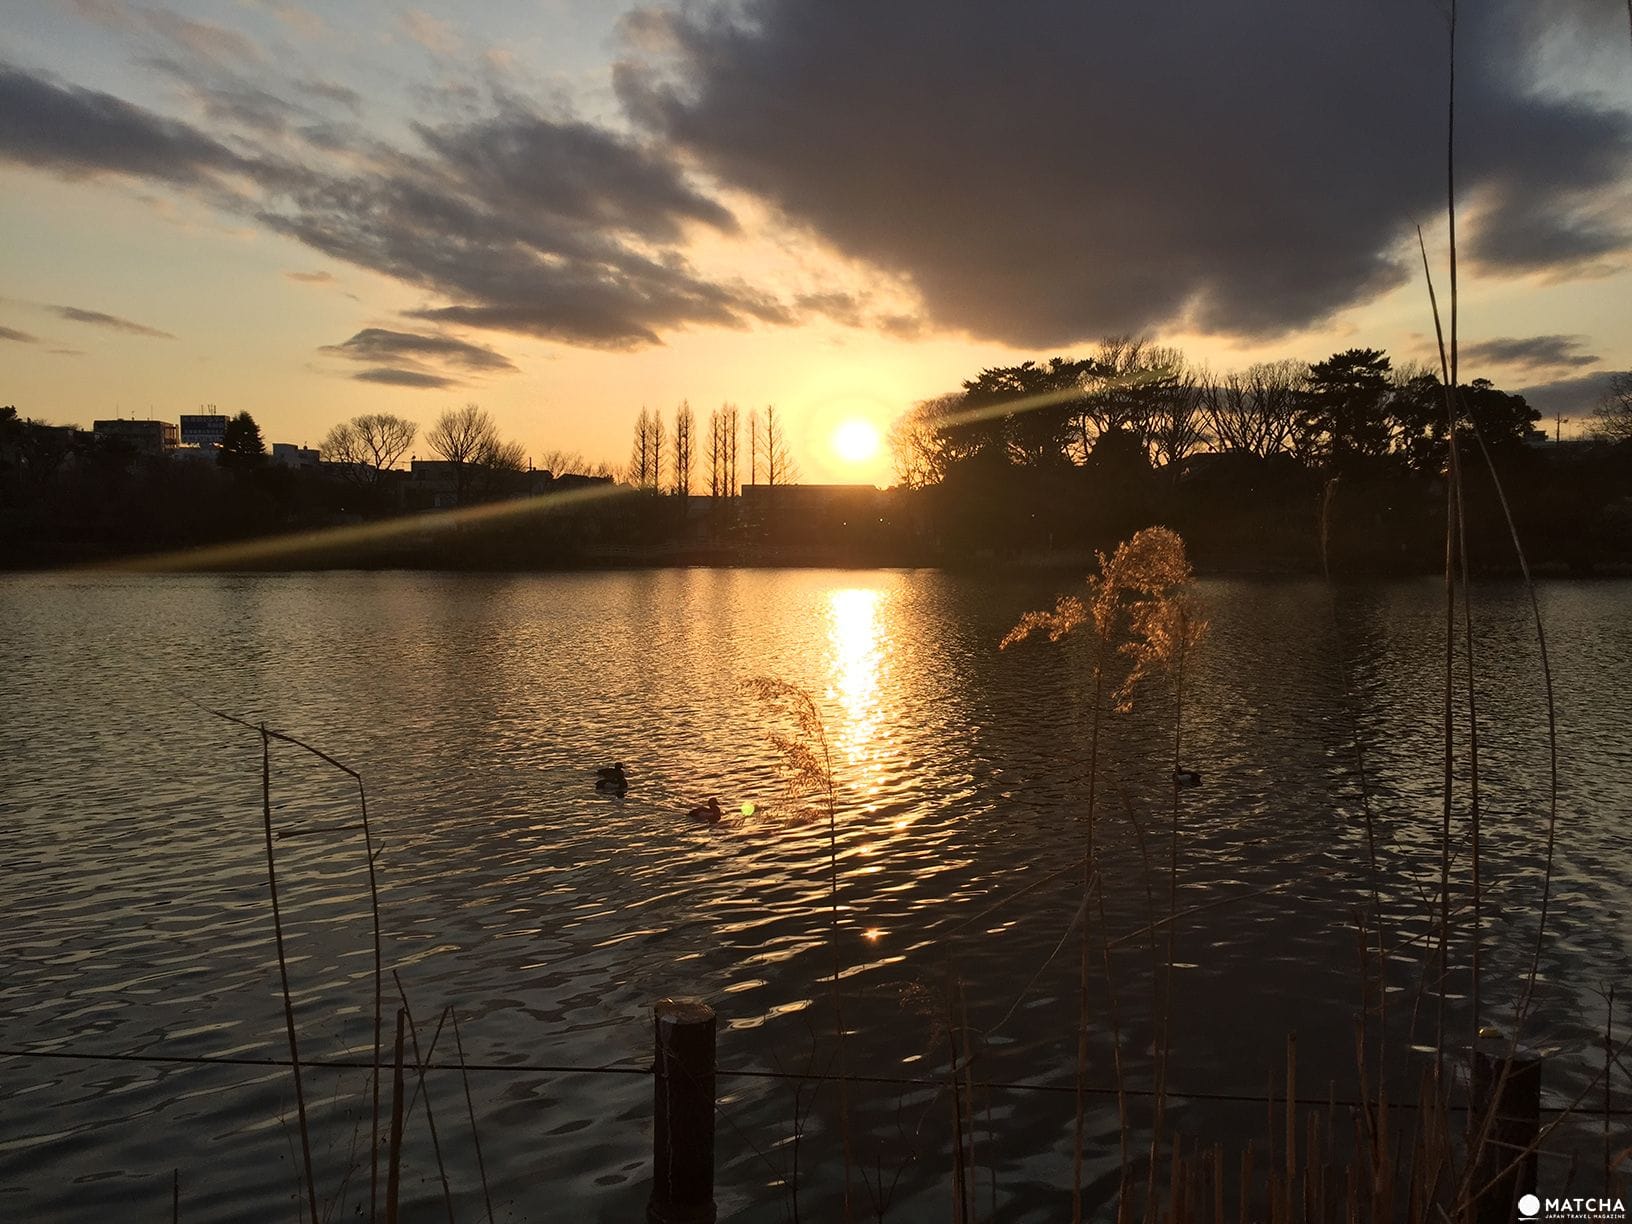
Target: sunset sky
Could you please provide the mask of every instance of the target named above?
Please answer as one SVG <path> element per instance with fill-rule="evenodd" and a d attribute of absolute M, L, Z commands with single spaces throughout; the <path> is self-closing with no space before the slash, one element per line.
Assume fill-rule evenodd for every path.
<path fill-rule="evenodd" d="M 477 401 L 536 456 L 557 447 L 623 465 L 639 409 L 778 406 L 806 480 L 890 480 L 888 460 L 841 460 L 830 439 L 855 419 L 878 424 L 993 364 L 1087 352 L 1101 335 L 1143 332 L 1221 371 L 1267 357 L 1318 359 L 1353 344 L 1387 348 L 1397 362 L 1428 359 L 1433 328 L 1414 244 L 1420 222 L 1443 279 L 1446 3 L 1436 0 L 976 4 L 967 0 L 856 5 L 786 1 L 641 7 L 591 0 L 496 0 L 478 5 L 172 0 L 0 0 L 0 402 L 51 422 L 248 409 L 270 439 L 316 445 L 331 424 L 364 411 L 394 411 L 426 426 L 444 408 Z M 1607 371 L 1632 367 L 1632 46 L 1625 5 L 1607 0 L 1495 0 L 1461 6 L 1458 93 L 1463 374 L 1529 392 L 1538 408 L 1584 417 Z"/>

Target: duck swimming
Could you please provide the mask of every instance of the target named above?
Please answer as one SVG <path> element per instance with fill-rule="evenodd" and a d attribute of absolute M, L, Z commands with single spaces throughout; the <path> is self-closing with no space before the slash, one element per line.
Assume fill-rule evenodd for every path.
<path fill-rule="evenodd" d="M 619 762 L 610 767 L 603 767 L 599 769 L 595 786 L 598 791 L 615 794 L 621 796 L 627 791 L 628 783 L 622 763 Z"/>
<path fill-rule="evenodd" d="M 1183 787 L 1192 787 L 1201 785 L 1201 776 L 1199 771 L 1186 769 L 1176 769 L 1173 773 L 1173 781 L 1176 786 Z"/>
<path fill-rule="evenodd" d="M 689 818 L 695 821 L 711 824 L 719 823 L 722 818 L 723 813 L 717 798 L 711 797 L 707 804 L 691 809 L 688 814 Z"/>

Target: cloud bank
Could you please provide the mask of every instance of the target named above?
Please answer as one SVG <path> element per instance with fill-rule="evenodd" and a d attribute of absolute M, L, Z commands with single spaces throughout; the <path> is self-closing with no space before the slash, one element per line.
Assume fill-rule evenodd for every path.
<path fill-rule="evenodd" d="M 1116 7 L 1038 0 L 995 11 L 976 0 L 905 0 L 861 6 L 770 0 L 640 11 L 624 23 L 627 53 L 612 74 L 630 129 L 585 122 L 494 83 L 454 31 L 425 13 L 410 12 L 397 32 L 424 45 L 439 73 L 462 67 L 478 81 L 389 139 L 369 127 L 363 96 L 346 84 L 315 81 L 235 30 L 116 0 L 75 0 L 82 14 L 129 37 L 186 102 L 174 115 L 23 67 L 0 63 L 0 160 L 67 178 L 117 177 L 186 192 L 338 261 L 384 274 L 427 294 L 412 319 L 615 350 L 653 345 L 678 328 L 792 325 L 813 317 L 908 337 L 937 327 L 1036 350 L 1108 334 L 1175 327 L 1256 340 L 1316 325 L 1413 277 L 1413 224 L 1439 225 L 1443 204 L 1446 27 L 1442 7 L 1413 0 L 1318 6 L 1286 0 L 1203 7 L 1170 0 Z M 1465 258 L 1480 276 L 1573 275 L 1623 263 L 1632 244 L 1632 115 L 1585 91 L 1536 81 L 1531 60 L 1544 37 L 1625 37 L 1620 17 L 1568 0 L 1496 0 L 1465 13 L 1459 34 L 1457 157 Z M 821 285 L 790 293 L 698 269 L 698 238 L 739 238 L 738 192 L 770 205 L 777 223 L 917 291 L 922 313 L 879 318 L 865 291 Z M 1567 370 L 1589 359 L 1539 336 L 1488 359 Z M 409 370 L 399 351 L 370 369 L 372 380 L 453 378 L 470 367 Z"/>
<path fill-rule="evenodd" d="M 52 308 L 57 315 L 65 320 L 94 326 L 127 334 L 151 338 L 176 339 L 171 333 L 111 314 L 64 305 L 60 305 Z"/>
<path fill-rule="evenodd" d="M 1444 206 L 1446 25 L 1441 6 L 1409 0 L 1337 5 L 1261 0 L 1246 5 L 1026 3 L 995 12 L 976 0 L 915 0 L 860 6 L 753 0 L 737 7 L 642 13 L 631 25 L 642 54 L 617 67 L 616 84 L 629 112 L 730 182 L 755 192 L 851 255 L 911 277 L 933 319 L 980 336 L 1035 347 L 1183 321 L 1201 330 L 1261 338 L 1303 327 L 1385 291 L 1414 274 L 1404 245 L 1413 222 L 1438 223 Z M 1487 274 L 1569 269 L 1626 251 L 1628 220 L 1613 204 L 1627 177 L 1632 130 L 1627 114 L 1528 87 L 1524 53 L 1536 40 L 1525 25 L 1603 20 L 1578 6 L 1506 0 L 1463 18 L 1458 61 L 1459 178 L 1474 215 L 1464 252 Z"/>

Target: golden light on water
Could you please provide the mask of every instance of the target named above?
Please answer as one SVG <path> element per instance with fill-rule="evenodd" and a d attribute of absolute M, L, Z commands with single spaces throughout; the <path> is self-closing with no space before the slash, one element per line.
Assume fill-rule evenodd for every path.
<path fill-rule="evenodd" d="M 883 592 L 868 588 L 837 589 L 829 593 L 829 627 L 833 653 L 833 694 L 843 713 L 843 723 L 836 729 L 835 742 L 854 764 L 867 759 L 880 722 L 879 693 L 883 654 L 879 612 Z"/>

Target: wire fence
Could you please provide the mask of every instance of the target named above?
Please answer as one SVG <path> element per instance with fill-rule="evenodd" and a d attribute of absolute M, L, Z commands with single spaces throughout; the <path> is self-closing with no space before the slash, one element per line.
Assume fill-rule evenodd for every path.
<path fill-rule="evenodd" d="M 292 1061 L 268 1056 L 218 1055 L 183 1055 L 0 1048 L 0 1057 L 91 1063 L 118 1063 L 154 1066 L 206 1066 L 292 1069 Z M 510 1075 L 606 1075 L 651 1077 L 651 1065 L 615 1064 L 592 1065 L 522 1062 L 459 1062 L 429 1061 L 422 1063 L 404 1062 L 404 1069 Z M 839 1082 L 906 1089 L 944 1089 L 949 1085 L 946 1077 L 885 1075 L 861 1073 L 802 1072 L 746 1068 L 716 1068 L 714 1074 L 721 1079 L 822 1084 Z M 1251 1105 L 1286 1104 L 1307 1107 L 1377 1108 L 1379 1101 L 1337 1096 L 1273 1096 L 1263 1093 L 1192 1090 L 1167 1087 L 1160 1096 L 1200 1102 Z M 1079 1091 L 1090 1096 L 1150 1099 L 1159 1095 L 1155 1087 L 1059 1084 L 1022 1080 L 998 1081 L 975 1078 L 975 1084 L 982 1089 L 1074 1095 Z M 376 1064 L 366 1059 L 301 1058 L 301 1068 L 373 1071 Z M 1592 1108 L 1591 1117 L 1632 1117 L 1632 1107 Z M 1580 1107 L 1542 1105 L 1541 1112 L 1549 1115 L 1582 1114 Z M 1416 1110 L 1419 1103 L 1411 1099 L 1382 1102 L 1391 1110 Z M 395 1060 L 381 1060 L 380 1070 L 395 1069 Z M 1450 1104 L 1452 1111 L 1466 1112 L 1467 1104 Z"/>

